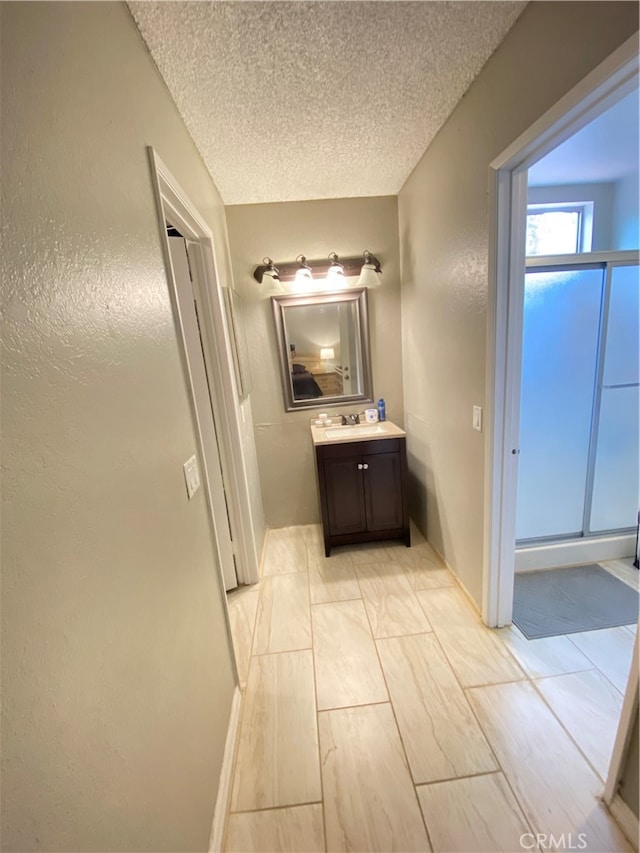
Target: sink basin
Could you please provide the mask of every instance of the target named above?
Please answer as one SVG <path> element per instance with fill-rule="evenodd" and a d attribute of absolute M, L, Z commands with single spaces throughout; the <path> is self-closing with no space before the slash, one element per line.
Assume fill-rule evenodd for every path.
<path fill-rule="evenodd" d="M 384 427 L 379 424 L 373 425 L 365 425 L 348 425 L 325 429 L 325 435 L 327 439 L 346 437 L 370 436 L 385 433 Z"/>

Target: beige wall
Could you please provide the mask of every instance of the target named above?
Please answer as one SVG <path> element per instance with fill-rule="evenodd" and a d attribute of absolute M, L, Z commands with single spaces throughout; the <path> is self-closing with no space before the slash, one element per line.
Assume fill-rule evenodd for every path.
<path fill-rule="evenodd" d="M 402 271 L 404 397 L 411 469 L 414 481 L 413 512 L 418 521 L 480 604 L 482 579 L 484 435 L 472 430 L 472 405 L 485 403 L 488 224 L 488 164 L 573 86 L 638 28 L 638 4 L 623 2 L 531 2 L 431 144 L 398 196 Z"/>
<path fill-rule="evenodd" d="M 230 206 L 226 208 L 232 263 L 236 288 L 243 298 L 252 380 L 251 399 L 266 521 L 270 527 L 316 522 L 319 514 L 309 421 L 314 412 L 285 412 L 278 367 L 274 326 L 270 297 L 253 279 L 252 272 L 266 254 L 278 261 L 292 260 L 302 252 L 310 259 L 325 258 L 332 250 L 343 256 L 357 255 L 368 249 L 380 258 L 383 268 L 383 286 L 369 291 L 369 302 L 374 394 L 386 398 L 388 418 L 403 425 L 397 201 L 395 196 L 271 204 Z M 323 408 L 337 412 L 358 410 L 357 404 Z"/>
<path fill-rule="evenodd" d="M 123 3 L 2 3 L 2 174 L 4 237 L 3 521 L 2 674 L 2 846 L 4 850 L 124 851 L 207 850 L 235 678 L 210 527 L 203 492 L 187 502 L 181 464 L 197 449 L 163 262 L 146 148 L 153 144 L 215 233 L 221 277 L 230 281 L 223 205 Z"/>

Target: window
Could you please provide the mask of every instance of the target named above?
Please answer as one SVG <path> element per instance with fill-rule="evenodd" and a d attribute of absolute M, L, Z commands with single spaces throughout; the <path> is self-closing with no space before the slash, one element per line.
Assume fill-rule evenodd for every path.
<path fill-rule="evenodd" d="M 573 254 L 591 251 L 593 216 L 593 202 L 569 202 L 550 204 L 532 204 L 527 206 L 526 256 L 541 255 Z"/>

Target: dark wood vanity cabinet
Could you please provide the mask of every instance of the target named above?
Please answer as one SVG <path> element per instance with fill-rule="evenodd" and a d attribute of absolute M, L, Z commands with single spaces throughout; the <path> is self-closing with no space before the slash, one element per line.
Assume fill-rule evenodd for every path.
<path fill-rule="evenodd" d="M 401 539 L 410 546 L 407 488 L 406 440 L 401 438 L 346 442 L 316 446 L 316 459 L 324 538 L 325 552 L 328 558 L 332 546 L 384 539 Z"/>

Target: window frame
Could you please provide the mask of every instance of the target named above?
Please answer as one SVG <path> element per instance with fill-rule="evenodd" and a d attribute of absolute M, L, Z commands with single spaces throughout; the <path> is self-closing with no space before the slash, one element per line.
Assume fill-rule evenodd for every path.
<path fill-rule="evenodd" d="M 563 255 L 587 253 L 592 252 L 593 234 L 594 200 L 587 201 L 544 202 L 540 203 L 528 203 L 526 213 L 526 226 L 525 235 L 528 231 L 528 224 L 529 216 L 547 213 L 573 213 L 578 212 L 578 225 L 576 237 L 576 247 L 574 251 L 558 253 Z M 530 254 L 525 257 L 534 257 L 549 254 L 541 251 L 540 255 Z"/>

